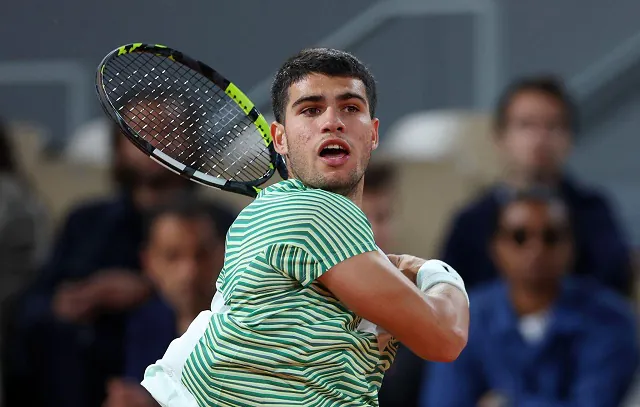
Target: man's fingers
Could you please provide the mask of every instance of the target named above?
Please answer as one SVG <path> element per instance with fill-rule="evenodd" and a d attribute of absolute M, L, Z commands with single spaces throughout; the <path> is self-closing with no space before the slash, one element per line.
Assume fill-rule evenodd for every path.
<path fill-rule="evenodd" d="M 387 255 L 388 259 L 390 260 L 392 264 L 398 268 L 400 268 L 399 267 L 401 260 L 402 255 L 388 254 Z"/>

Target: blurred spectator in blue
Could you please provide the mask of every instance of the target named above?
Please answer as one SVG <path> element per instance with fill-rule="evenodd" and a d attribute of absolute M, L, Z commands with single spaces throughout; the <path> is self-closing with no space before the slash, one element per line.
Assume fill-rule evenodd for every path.
<path fill-rule="evenodd" d="M 7 371 L 6 361 L 11 350 L 5 343 L 5 335 L 11 335 L 13 321 L 11 317 L 16 300 L 20 294 L 33 280 L 47 250 L 49 242 L 50 220 L 47 210 L 29 183 L 27 178 L 19 166 L 8 129 L 0 120 L 0 351 L 0 374 L 3 384 L 10 375 Z M 4 386 L 0 386 L 0 405 L 2 405 L 3 391 Z"/>
<path fill-rule="evenodd" d="M 424 386 L 422 406 L 445 407 L 472 407 L 478 405 L 532 407 L 536 406 L 617 407 L 628 391 L 638 365 L 638 341 L 635 316 L 630 305 L 624 297 L 589 279 L 566 274 L 574 258 L 574 233 L 567 208 L 560 200 L 540 193 L 526 192 L 502 203 L 498 213 L 491 242 L 491 252 L 504 280 L 493 282 L 471 291 L 471 323 L 468 345 L 454 363 L 433 363 Z"/>
<path fill-rule="evenodd" d="M 131 314 L 127 328 L 124 378 L 111 381 L 108 387 L 108 398 L 105 407 L 139 407 L 156 405 L 141 384 L 146 367 L 160 359 L 171 342 L 185 332 L 189 325 L 202 310 L 209 309 L 215 290 L 215 282 L 224 262 L 225 233 L 218 227 L 209 205 L 192 199 L 180 199 L 155 209 L 146 222 L 144 244 L 141 254 L 143 272 L 152 281 L 157 293 L 148 301 Z"/>
<path fill-rule="evenodd" d="M 468 288 L 497 277 L 497 270 L 487 251 L 486 242 L 491 238 L 491 222 L 502 202 L 519 189 L 535 187 L 552 191 L 562 196 L 572 214 L 576 233 L 576 258 L 573 271 L 591 276 L 600 282 L 622 293 L 630 294 L 632 277 L 632 266 L 630 250 L 609 203 L 603 194 L 580 184 L 563 169 L 572 144 L 573 135 L 576 131 L 578 113 L 570 97 L 560 81 L 547 77 L 529 77 L 517 81 L 509 86 L 499 100 L 495 116 L 496 142 L 506 161 L 506 172 L 503 179 L 456 214 L 446 238 L 441 258 L 461 272 Z"/>
<path fill-rule="evenodd" d="M 16 383 L 11 388 L 20 405 L 27 404 L 21 398 L 33 396 L 41 399 L 28 402 L 43 406 L 88 407 L 100 406 L 105 398 L 105 383 L 108 378 L 121 375 L 124 368 L 124 337 L 127 312 L 147 300 L 152 292 L 152 285 L 140 272 L 139 252 L 143 236 L 143 215 L 146 210 L 180 193 L 193 193 L 195 184 L 167 170 L 150 159 L 122 136 L 114 126 L 113 139 L 114 156 L 113 177 L 119 190 L 113 197 L 83 204 L 71 211 L 60 231 L 52 254 L 42 272 L 42 276 L 25 299 L 20 315 L 20 335 L 16 337 L 13 368 L 14 375 L 21 378 L 22 387 Z M 220 216 L 235 217 L 232 213 L 221 208 Z"/>

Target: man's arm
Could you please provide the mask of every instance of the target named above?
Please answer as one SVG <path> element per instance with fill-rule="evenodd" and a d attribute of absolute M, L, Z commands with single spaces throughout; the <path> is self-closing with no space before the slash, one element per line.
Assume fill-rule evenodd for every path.
<path fill-rule="evenodd" d="M 466 345 L 469 325 L 469 310 L 467 297 L 460 289 L 448 284 L 436 284 L 424 293 L 414 284 L 380 252 L 368 252 L 350 258 L 336 265 L 319 277 L 319 281 L 353 312 L 385 329 L 417 355 L 426 360 L 445 362 L 454 361 Z"/>

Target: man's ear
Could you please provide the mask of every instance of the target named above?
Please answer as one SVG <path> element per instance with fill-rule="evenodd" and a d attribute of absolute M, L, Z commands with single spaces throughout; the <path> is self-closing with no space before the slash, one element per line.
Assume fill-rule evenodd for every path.
<path fill-rule="evenodd" d="M 378 149 L 377 148 L 379 144 L 379 130 L 378 132 L 379 126 L 379 119 L 375 118 L 373 119 L 372 120 L 373 128 L 371 137 L 372 145 L 372 150 Z"/>
<path fill-rule="evenodd" d="M 288 149 L 287 140 L 285 132 L 284 125 L 278 122 L 274 121 L 271 125 L 270 129 L 272 138 L 274 143 L 274 147 L 277 153 L 284 156 L 288 153 Z"/>

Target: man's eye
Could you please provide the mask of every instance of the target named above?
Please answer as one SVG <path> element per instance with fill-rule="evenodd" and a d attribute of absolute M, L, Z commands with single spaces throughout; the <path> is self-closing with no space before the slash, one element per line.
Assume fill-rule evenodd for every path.
<path fill-rule="evenodd" d="M 360 109 L 356 106 L 351 105 L 346 107 L 346 110 L 351 113 L 355 113 L 360 111 Z"/>
<path fill-rule="evenodd" d="M 312 108 L 307 108 L 302 111 L 303 114 L 308 115 L 316 115 L 320 113 L 320 109 L 311 107 Z"/>

